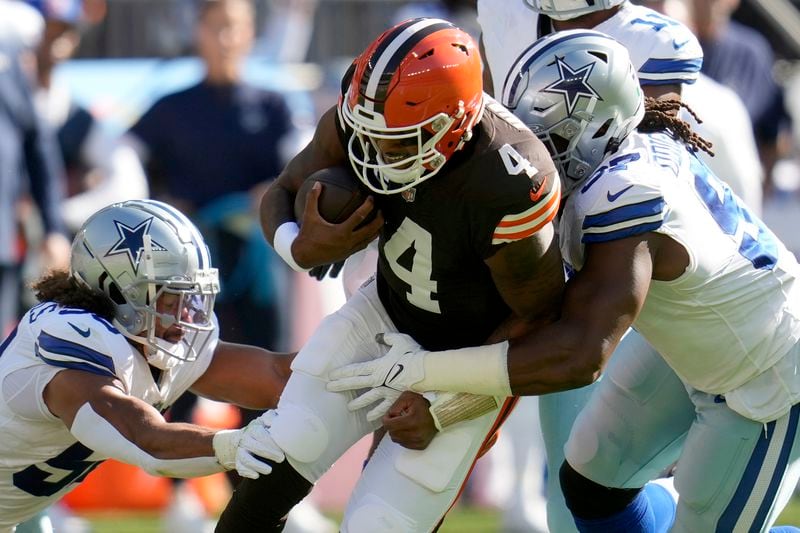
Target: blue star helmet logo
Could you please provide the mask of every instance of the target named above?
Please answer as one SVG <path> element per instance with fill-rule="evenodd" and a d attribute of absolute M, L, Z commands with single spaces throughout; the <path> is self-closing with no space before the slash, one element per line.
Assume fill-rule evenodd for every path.
<path fill-rule="evenodd" d="M 563 58 L 556 57 L 557 67 L 558 67 L 560 79 L 544 88 L 543 92 L 562 94 L 567 105 L 568 115 L 571 116 L 580 97 L 585 96 L 589 98 L 597 98 L 602 100 L 601 96 L 588 84 L 588 79 L 594 67 L 594 62 L 588 64 L 577 69 L 573 69 L 563 61 Z"/>
<path fill-rule="evenodd" d="M 144 250 L 144 236 L 148 234 L 153 218 L 151 217 L 132 228 L 119 221 L 113 220 L 119 235 L 119 239 L 105 255 L 106 257 L 126 253 L 133 269 L 134 273 L 137 273 L 141 255 Z M 155 251 L 167 251 L 164 247 L 151 238 L 151 249 Z"/>

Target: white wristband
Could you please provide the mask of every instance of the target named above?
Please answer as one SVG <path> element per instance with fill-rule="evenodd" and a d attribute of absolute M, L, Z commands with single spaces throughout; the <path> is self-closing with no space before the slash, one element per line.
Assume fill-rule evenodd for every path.
<path fill-rule="evenodd" d="M 298 265 L 294 259 L 291 250 L 291 245 L 296 238 L 299 232 L 299 227 L 295 221 L 288 221 L 281 224 L 277 229 L 273 237 L 273 247 L 279 256 L 294 270 L 298 272 L 307 272 L 311 270 L 310 268 L 304 268 Z"/>
<path fill-rule="evenodd" d="M 479 395 L 505 397 L 512 395 L 507 367 L 507 354 L 509 343 L 505 341 L 496 344 L 426 353 L 424 359 L 424 379 L 413 384 L 412 389 L 416 391 L 437 390 L 441 391 L 464 392 Z"/>

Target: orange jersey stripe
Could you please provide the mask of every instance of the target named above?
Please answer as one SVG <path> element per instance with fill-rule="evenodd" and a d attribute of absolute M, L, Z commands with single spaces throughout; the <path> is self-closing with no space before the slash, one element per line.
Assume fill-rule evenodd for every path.
<path fill-rule="evenodd" d="M 499 244 L 505 242 L 510 242 L 528 237 L 538 231 L 556 217 L 560 203 L 560 191 L 555 191 L 545 204 L 537 209 L 533 215 L 526 215 L 524 218 L 512 223 L 505 223 L 501 222 L 496 229 L 493 235 L 492 244 Z"/>

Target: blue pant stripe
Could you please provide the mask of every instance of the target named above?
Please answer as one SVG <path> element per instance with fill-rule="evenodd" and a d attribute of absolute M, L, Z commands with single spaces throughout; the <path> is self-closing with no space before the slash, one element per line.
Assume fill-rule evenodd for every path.
<path fill-rule="evenodd" d="M 774 434 L 776 424 L 774 421 L 767 424 L 766 435 L 760 436 L 740 482 L 733 497 L 717 523 L 716 533 L 730 533 L 734 528 L 743 510 L 757 480 L 767 453 L 772 438 Z"/>
<path fill-rule="evenodd" d="M 791 451 L 793 447 L 796 435 L 798 423 L 800 416 L 800 404 L 792 407 L 790 413 L 786 436 L 782 445 L 776 466 L 773 472 L 771 480 L 766 493 L 757 513 L 752 525 L 751 531 L 760 532 L 769 511 L 773 503 L 787 467 Z"/>

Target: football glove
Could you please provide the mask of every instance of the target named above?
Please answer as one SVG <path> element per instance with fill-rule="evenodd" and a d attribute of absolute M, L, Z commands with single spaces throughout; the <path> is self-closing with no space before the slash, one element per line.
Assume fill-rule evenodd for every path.
<path fill-rule="evenodd" d="M 378 334 L 377 341 L 391 347 L 385 356 L 366 362 L 351 364 L 334 370 L 330 373 L 327 389 L 336 392 L 368 388 L 383 387 L 398 391 L 415 390 L 412 386 L 425 378 L 424 362 L 425 356 L 428 352 L 422 349 L 414 339 L 407 335 L 396 333 Z M 375 393 L 370 391 L 350 402 L 359 408 L 378 400 L 383 393 Z M 369 394 L 369 400 L 361 398 Z M 396 398 L 386 406 L 387 409 Z"/>
<path fill-rule="evenodd" d="M 340 272 L 344 265 L 344 261 L 340 261 L 335 263 L 322 265 L 313 268 L 308 272 L 310 276 L 321 282 L 327 274 L 331 278 L 336 278 Z"/>
<path fill-rule="evenodd" d="M 214 435 L 212 443 L 215 454 L 219 463 L 227 470 L 235 469 L 242 477 L 255 479 L 262 475 L 269 475 L 273 468 L 265 461 L 282 462 L 285 458 L 284 453 L 277 445 L 269 434 L 269 428 L 270 422 L 274 416 L 274 411 L 270 411 L 251 422 L 244 428 L 236 430 L 225 430 L 219 431 Z"/>

